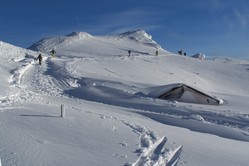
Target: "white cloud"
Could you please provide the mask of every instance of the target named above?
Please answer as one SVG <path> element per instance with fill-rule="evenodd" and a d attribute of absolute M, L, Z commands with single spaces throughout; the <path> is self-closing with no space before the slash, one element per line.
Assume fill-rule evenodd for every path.
<path fill-rule="evenodd" d="M 103 16 L 98 16 L 94 23 L 92 24 L 90 28 L 91 29 L 90 31 L 94 33 L 94 31 L 100 33 L 100 31 L 103 33 L 119 33 L 140 28 L 141 29 L 147 30 L 147 31 L 156 29 L 160 27 L 159 23 L 160 21 L 159 13 L 151 11 L 149 11 L 143 8 L 134 8 L 129 10 L 116 13 L 101 15 Z"/>
<path fill-rule="evenodd" d="M 229 13 L 229 11 L 227 11 L 223 18 L 223 21 L 227 27 L 229 27 L 230 30 L 239 29 L 246 29 L 248 27 L 249 23 L 249 10 L 245 7 L 242 9 L 231 9 Z"/>
<path fill-rule="evenodd" d="M 249 13 L 244 11 L 245 12 L 243 12 L 236 10 L 235 9 L 234 14 L 239 24 L 242 28 L 246 28 L 248 24 L 249 18 Z"/>

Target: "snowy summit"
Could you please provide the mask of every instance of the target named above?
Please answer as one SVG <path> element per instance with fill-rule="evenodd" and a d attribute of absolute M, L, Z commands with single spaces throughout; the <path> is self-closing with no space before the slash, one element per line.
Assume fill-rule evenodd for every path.
<path fill-rule="evenodd" d="M 0 165 L 5 166 L 9 165 L 22 166 L 26 165 L 39 166 L 47 165 L 52 166 L 64 166 L 72 165 L 76 166 L 89 165 L 93 166 L 106 165 L 114 166 L 118 165 L 133 166 L 177 166 L 188 166 L 199 165 L 203 166 L 218 165 L 232 166 L 237 165 L 248 165 L 249 143 L 249 102 L 249 62 L 225 58 L 201 59 L 171 53 L 152 40 L 152 36 L 142 30 L 135 30 L 116 35 L 95 36 L 84 32 L 74 32 L 68 35 L 55 37 L 47 37 L 35 43 L 27 49 L 14 46 L 3 41 L 0 42 L 0 72 L 2 78 L 0 84 L 0 136 Z M 40 66 L 37 59 L 41 53 L 42 59 Z"/>

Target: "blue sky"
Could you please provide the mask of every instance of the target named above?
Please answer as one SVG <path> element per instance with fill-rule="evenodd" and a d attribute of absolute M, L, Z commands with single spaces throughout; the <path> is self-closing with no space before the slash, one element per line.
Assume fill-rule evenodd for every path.
<path fill-rule="evenodd" d="M 0 0 L 0 40 L 17 46 L 28 47 L 35 42 L 46 37 L 65 35 L 75 31 L 87 32 L 93 35 L 115 34 L 137 29 L 143 29 L 148 33 L 152 35 L 153 39 L 161 45 L 165 49 L 172 52 L 176 52 L 181 48 L 189 55 L 201 52 L 209 56 L 223 56 L 248 59 L 249 45 L 249 1 L 245 0 L 149 0 L 55 0 Z"/>

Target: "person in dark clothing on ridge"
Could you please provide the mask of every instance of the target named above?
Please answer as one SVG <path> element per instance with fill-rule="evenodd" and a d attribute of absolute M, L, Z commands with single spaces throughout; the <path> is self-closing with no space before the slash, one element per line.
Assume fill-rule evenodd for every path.
<path fill-rule="evenodd" d="M 180 55 L 182 55 L 183 51 L 181 50 L 179 50 L 178 53 Z"/>
<path fill-rule="evenodd" d="M 56 51 L 54 49 L 50 52 L 52 56 L 54 59 Z"/>
<path fill-rule="evenodd" d="M 128 50 L 128 57 L 132 56 L 131 55 L 131 50 Z"/>
<path fill-rule="evenodd" d="M 39 61 L 39 65 L 41 65 L 42 59 L 42 55 L 40 53 L 37 58 Z"/>
<path fill-rule="evenodd" d="M 156 50 L 155 55 L 156 56 L 158 56 L 159 53 L 158 50 Z"/>

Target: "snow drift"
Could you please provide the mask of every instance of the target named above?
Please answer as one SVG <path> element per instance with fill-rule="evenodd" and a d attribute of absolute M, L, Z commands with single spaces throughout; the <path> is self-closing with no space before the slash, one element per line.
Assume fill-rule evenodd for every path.
<path fill-rule="evenodd" d="M 58 165 L 97 165 L 182 165 L 186 166 L 199 165 L 205 166 L 216 165 L 232 166 L 237 165 L 248 165 L 249 141 L 249 115 L 248 111 L 249 89 L 249 62 L 227 59 L 203 60 L 177 55 L 160 48 L 159 56 L 155 56 L 155 46 L 150 36 L 141 31 L 130 31 L 122 35 L 102 36 L 93 36 L 81 32 L 59 37 L 45 39 L 33 48 L 48 53 L 53 47 L 57 53 L 55 58 L 45 58 L 49 54 L 44 54 L 44 60 L 41 66 L 33 61 L 39 52 L 31 52 L 0 43 L 0 73 L 2 79 L 0 83 L 0 136 L 0 157 L 3 166 L 8 165 L 22 166 L 27 165 L 49 165 L 53 166 Z M 176 99 L 197 101 L 205 89 L 204 99 L 217 95 L 227 102 L 219 107 L 207 104 L 203 105 L 159 99 L 156 97 L 165 94 L 165 98 L 175 96 Z M 161 85 L 169 85 L 169 89 L 174 87 L 181 90 L 166 95 L 166 86 Z M 65 104 L 66 113 L 64 118 L 59 118 L 61 104 Z M 172 84 L 177 82 L 190 86 L 181 88 Z M 149 93 L 137 94 L 147 88 Z M 128 49 L 132 51 L 132 57 L 127 56 Z M 197 87 L 203 90 L 196 89 L 191 87 Z"/>

